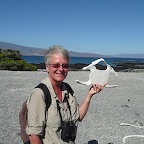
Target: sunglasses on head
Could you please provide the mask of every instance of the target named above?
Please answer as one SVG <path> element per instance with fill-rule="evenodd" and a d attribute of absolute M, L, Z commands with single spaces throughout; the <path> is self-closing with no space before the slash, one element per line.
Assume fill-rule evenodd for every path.
<path fill-rule="evenodd" d="M 56 64 L 49 64 L 51 67 L 56 68 L 60 68 L 58 67 L 62 66 L 62 68 L 68 69 L 69 68 L 69 64 L 62 64 L 62 65 L 58 63 L 54 63 Z"/>

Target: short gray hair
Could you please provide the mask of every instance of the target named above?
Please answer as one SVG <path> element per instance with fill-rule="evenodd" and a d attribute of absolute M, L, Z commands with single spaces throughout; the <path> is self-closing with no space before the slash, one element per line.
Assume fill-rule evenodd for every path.
<path fill-rule="evenodd" d="M 45 56 L 45 64 L 49 64 L 52 56 L 53 54 L 57 54 L 57 53 L 63 56 L 68 62 L 69 64 L 70 59 L 69 52 L 64 48 L 62 46 L 54 45 L 55 46 L 49 47 L 49 48 L 46 55 Z"/>

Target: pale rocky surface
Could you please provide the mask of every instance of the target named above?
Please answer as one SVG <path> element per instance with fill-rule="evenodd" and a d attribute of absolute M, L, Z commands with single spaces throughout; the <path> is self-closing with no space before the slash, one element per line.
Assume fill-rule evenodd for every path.
<path fill-rule="evenodd" d="M 106 88 L 100 93 L 96 95 L 92 98 L 90 106 L 87 115 L 79 125 L 77 138 L 76 140 L 76 144 L 87 144 L 91 140 L 96 140 L 100 144 L 123 144 L 122 139 L 124 136 L 133 134 L 140 135 L 144 135 L 144 129 L 126 126 L 119 126 L 123 122 L 143 126 L 144 124 L 144 72 L 118 72 L 118 77 L 112 74 L 110 75 L 109 84 L 115 84 L 118 86 L 115 88 Z M 14 71 L 16 72 L 8 71 L 2 71 L 1 69 L 0 74 L 0 129 L 0 144 L 21 144 L 19 123 L 18 114 L 21 108 L 22 103 L 26 100 L 30 93 L 36 85 L 40 83 L 41 80 L 47 76 L 47 73 L 43 71 L 34 72 L 30 72 Z M 89 73 L 88 71 L 70 71 L 65 81 L 69 83 L 72 87 L 74 91 L 79 103 L 81 103 L 90 87 L 76 83 L 76 79 L 87 81 Z M 126 140 L 126 144 L 144 144 L 144 138 L 130 138 Z"/>

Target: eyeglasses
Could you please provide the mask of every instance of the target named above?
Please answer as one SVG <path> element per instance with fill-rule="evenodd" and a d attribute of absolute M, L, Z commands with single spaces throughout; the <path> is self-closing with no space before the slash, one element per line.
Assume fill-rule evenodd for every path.
<path fill-rule="evenodd" d="M 60 68 L 58 67 L 62 66 L 62 68 L 67 69 L 69 68 L 69 64 L 64 64 L 60 65 L 59 63 L 54 63 L 56 64 L 49 64 L 51 67 L 56 68 Z"/>

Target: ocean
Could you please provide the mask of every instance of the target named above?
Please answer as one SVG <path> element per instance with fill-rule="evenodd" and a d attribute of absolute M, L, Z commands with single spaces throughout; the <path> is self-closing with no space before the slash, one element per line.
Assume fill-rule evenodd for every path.
<path fill-rule="evenodd" d="M 144 59 L 134 58 L 104 58 L 104 59 L 109 65 L 114 66 L 120 62 L 125 62 L 140 63 L 144 63 Z M 89 64 L 93 61 L 99 58 L 89 57 L 70 57 L 70 64 L 75 64 L 80 63 Z M 42 56 L 22 56 L 22 60 L 23 58 L 26 62 L 31 63 L 37 64 L 44 63 L 44 57 Z"/>

